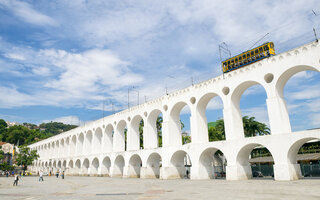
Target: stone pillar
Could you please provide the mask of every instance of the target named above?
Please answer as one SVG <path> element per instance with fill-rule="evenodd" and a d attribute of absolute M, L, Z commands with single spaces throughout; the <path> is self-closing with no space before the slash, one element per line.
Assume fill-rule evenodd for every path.
<path fill-rule="evenodd" d="M 156 126 L 152 125 L 148 120 L 145 120 L 144 126 L 143 129 L 143 133 L 144 149 L 150 149 L 157 148 L 158 146 L 158 139 Z"/>
<path fill-rule="evenodd" d="M 160 176 L 160 168 L 158 167 L 141 167 L 140 172 L 140 178 L 146 179 L 149 178 L 153 178 L 153 179 L 161 177 Z"/>
<path fill-rule="evenodd" d="M 224 120 L 224 124 L 226 136 L 226 140 L 231 140 L 244 138 L 244 130 L 243 126 L 242 117 L 240 109 L 235 107 L 236 106 L 228 106 L 230 107 L 225 107 L 223 110 Z"/>
<path fill-rule="evenodd" d="M 140 166 L 136 166 L 128 165 L 129 166 L 125 166 L 124 169 L 124 177 L 131 178 L 139 178 L 140 176 Z"/>
<path fill-rule="evenodd" d="M 285 101 L 283 98 L 279 97 L 271 97 L 273 98 L 268 98 L 266 101 L 267 105 L 269 118 L 270 124 L 271 134 L 280 134 L 291 133 L 291 128 L 290 121 Z"/>
<path fill-rule="evenodd" d="M 128 128 L 127 135 L 127 149 L 128 151 L 135 150 L 139 150 L 139 131 L 138 129 L 138 133 L 133 129 L 135 128 L 130 125 Z"/>
<path fill-rule="evenodd" d="M 252 178 L 252 174 L 251 167 L 250 165 L 241 165 L 235 164 L 237 165 L 228 165 L 226 168 L 226 179 L 229 180 L 246 180 Z"/>
<path fill-rule="evenodd" d="M 114 136 L 113 152 L 120 152 L 125 150 L 125 140 L 123 131 L 122 133 L 118 130 L 116 128 Z"/>
<path fill-rule="evenodd" d="M 197 109 L 195 105 L 194 107 L 191 108 L 191 114 L 190 121 L 191 131 L 191 135 L 192 143 L 204 143 L 209 141 L 208 133 L 208 129 L 207 120 L 205 114 L 205 110 L 204 112 L 204 116 L 201 115 L 200 111 L 195 110 Z"/>
<path fill-rule="evenodd" d="M 298 164 L 284 163 L 274 164 L 274 176 L 275 180 L 287 181 L 296 180 L 300 179 L 302 177 L 301 172 L 300 165 Z"/>
<path fill-rule="evenodd" d="M 161 167 L 160 170 L 160 179 L 180 179 L 184 178 L 184 176 L 186 173 L 186 169 L 183 165 L 183 167 L 177 167 L 172 166 L 168 167 Z"/>

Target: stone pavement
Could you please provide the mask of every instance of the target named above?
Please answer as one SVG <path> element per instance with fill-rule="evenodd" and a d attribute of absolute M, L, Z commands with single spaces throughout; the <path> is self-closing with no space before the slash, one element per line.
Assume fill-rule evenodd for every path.
<path fill-rule="evenodd" d="M 215 180 L 169 180 L 147 179 L 129 179 L 102 177 L 67 177 L 63 180 L 60 178 L 44 176 L 44 182 L 38 182 L 38 177 L 34 176 L 22 177 L 17 187 L 13 187 L 13 177 L 0 177 L 0 200 L 9 200 L 23 199 L 27 200 L 50 199 L 58 200 L 69 199 L 108 199 L 112 200 L 125 199 L 137 199 L 141 200 L 162 199 L 184 200 L 191 199 L 221 199 L 225 200 L 234 199 L 238 200 L 241 199 L 281 199 L 285 200 L 302 199 L 320 199 L 320 179 L 306 179 L 295 181 L 285 181 L 283 182 L 263 179 L 261 180 L 235 181 Z"/>

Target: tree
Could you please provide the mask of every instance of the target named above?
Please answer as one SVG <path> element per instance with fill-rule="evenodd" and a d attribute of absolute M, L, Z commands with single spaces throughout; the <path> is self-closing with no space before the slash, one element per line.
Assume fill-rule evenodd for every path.
<path fill-rule="evenodd" d="M 244 116 L 243 118 L 243 122 L 244 128 L 245 137 L 252 137 L 260 135 L 268 135 L 270 134 L 270 130 L 267 126 L 266 124 L 259 122 L 255 120 L 255 117 L 251 117 L 249 118 L 248 116 Z"/>
<path fill-rule="evenodd" d="M 38 159 L 39 157 L 38 153 L 37 155 L 37 150 L 30 150 L 30 148 L 24 145 L 25 146 L 20 146 L 19 152 L 16 156 L 16 161 L 17 165 L 22 166 L 24 171 L 27 169 L 27 166 L 32 164 L 34 160 Z"/>
<path fill-rule="evenodd" d="M 157 132 L 158 140 L 158 147 L 162 147 L 162 128 L 163 118 L 160 116 L 158 116 L 156 123 Z"/>
<path fill-rule="evenodd" d="M 143 132 L 144 122 L 142 119 L 139 124 L 139 132 L 140 138 L 139 136 L 140 140 L 140 148 L 143 149 L 144 148 L 143 141 Z"/>
<path fill-rule="evenodd" d="M 244 131 L 245 137 L 251 137 L 261 135 L 268 135 L 270 134 L 270 130 L 267 126 L 266 124 L 259 122 L 255 120 L 255 117 L 251 117 L 245 116 L 243 117 L 243 121 Z M 215 141 L 224 140 L 226 139 L 225 135 L 224 120 L 222 119 L 215 121 L 215 126 L 213 127 L 208 127 L 209 141 Z"/>

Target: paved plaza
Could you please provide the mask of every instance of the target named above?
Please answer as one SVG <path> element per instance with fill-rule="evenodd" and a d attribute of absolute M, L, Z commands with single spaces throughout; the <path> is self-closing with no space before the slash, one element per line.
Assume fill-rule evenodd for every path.
<path fill-rule="evenodd" d="M 315 199 L 320 199 L 320 179 L 307 179 L 295 181 L 288 181 L 258 180 L 236 181 L 214 180 L 169 180 L 147 179 L 130 179 L 99 177 L 67 177 L 64 179 L 44 176 L 44 182 L 38 182 L 38 177 L 31 176 L 29 177 L 23 177 L 16 188 L 12 186 L 13 178 L 0 177 L 0 199 L 5 200 L 26 199 L 24 200 L 53 199 L 57 200 L 64 199 L 110 199 L 114 200 L 121 199 L 138 199 L 142 200 L 147 199 L 173 199 L 177 200 L 188 199 L 237 199 L 274 199 L 306 199 L 310 200 Z"/>

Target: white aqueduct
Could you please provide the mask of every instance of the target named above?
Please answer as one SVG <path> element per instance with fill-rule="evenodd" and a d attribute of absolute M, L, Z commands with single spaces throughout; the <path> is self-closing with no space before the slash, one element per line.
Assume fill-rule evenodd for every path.
<path fill-rule="evenodd" d="M 320 129 L 292 132 L 286 104 L 283 95 L 284 88 L 288 80 L 296 73 L 307 70 L 320 71 L 320 45 L 316 41 L 300 47 L 260 61 L 242 68 L 220 76 L 161 97 L 96 121 L 31 145 L 29 147 L 38 151 L 40 157 L 30 168 L 35 172 L 41 170 L 48 171 L 65 170 L 66 174 L 77 175 L 123 177 L 158 178 L 165 179 L 181 178 L 186 174 L 185 157 L 188 157 L 191 163 L 190 174 L 190 179 L 211 179 L 214 166 L 214 154 L 218 149 L 223 153 L 227 161 L 226 180 L 240 180 L 252 178 L 251 168 L 249 162 L 249 155 L 253 148 L 262 145 L 270 151 L 274 160 L 274 180 L 295 180 L 301 177 L 300 167 L 297 163 L 297 153 L 300 147 L 309 140 L 320 139 Z M 271 135 L 245 138 L 244 134 L 240 104 L 240 99 L 245 90 L 256 84 L 261 85 L 265 90 L 267 97 L 266 101 L 270 126 Z M 206 108 L 209 101 L 216 97 L 220 97 L 223 103 L 223 115 L 225 126 L 226 140 L 222 141 L 209 142 L 206 114 Z M 189 106 L 191 113 L 190 122 L 192 142 L 182 146 L 180 118 L 180 112 L 185 105 Z M 162 130 L 162 147 L 158 147 L 156 120 L 161 112 L 163 117 Z M 140 149 L 139 124 L 142 118 L 144 122 L 143 135 L 144 149 Z M 125 136 L 124 131 L 127 126 L 127 144 L 125 144 Z"/>

